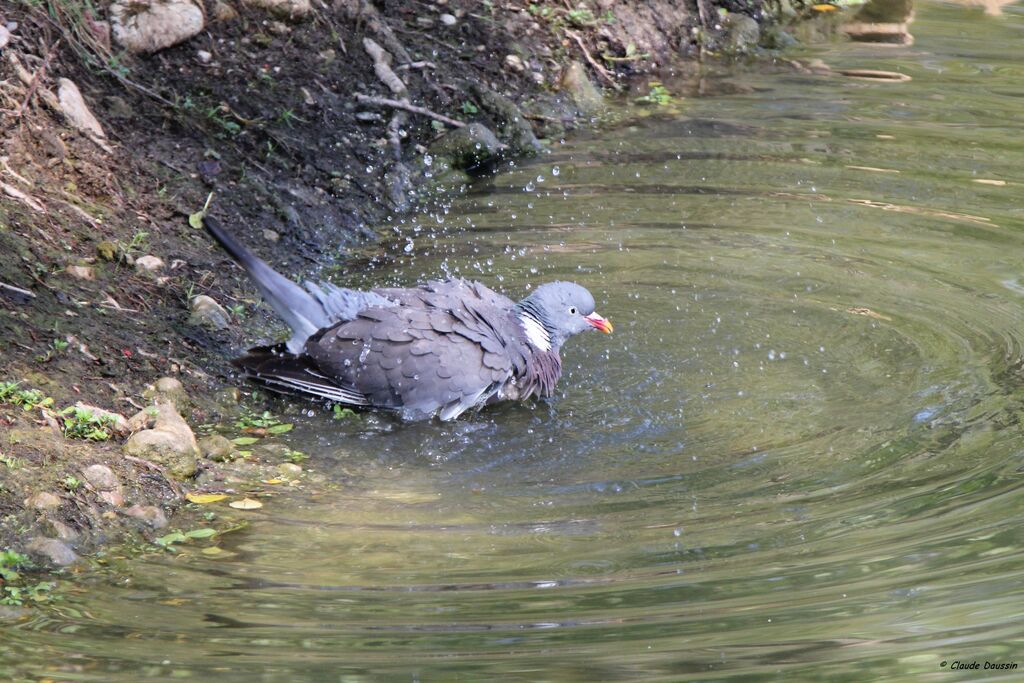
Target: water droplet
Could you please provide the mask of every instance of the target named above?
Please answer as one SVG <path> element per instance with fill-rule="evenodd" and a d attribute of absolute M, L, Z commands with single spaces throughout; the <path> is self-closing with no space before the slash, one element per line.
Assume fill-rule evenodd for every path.
<path fill-rule="evenodd" d="M 560 173 L 560 169 L 558 166 L 554 166 L 551 171 L 553 176 L 558 176 Z"/>

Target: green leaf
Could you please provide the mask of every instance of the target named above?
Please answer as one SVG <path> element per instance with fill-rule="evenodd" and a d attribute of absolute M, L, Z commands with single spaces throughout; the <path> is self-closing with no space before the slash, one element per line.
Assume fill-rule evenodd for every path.
<path fill-rule="evenodd" d="M 267 428 L 267 433 L 276 435 L 285 433 L 291 431 L 295 425 L 288 423 L 284 423 L 271 426 L 272 427 Z"/>
<path fill-rule="evenodd" d="M 188 221 L 190 226 L 198 230 L 203 229 L 203 220 L 205 216 L 205 211 L 199 211 L 190 215 Z"/>
<path fill-rule="evenodd" d="M 176 531 L 159 538 L 155 539 L 155 543 L 163 547 L 167 547 L 175 543 L 185 542 L 187 539 L 186 535 L 179 531 Z"/>
<path fill-rule="evenodd" d="M 242 446 L 251 445 L 256 443 L 260 440 L 256 437 L 239 437 L 232 440 L 235 445 Z"/>
<path fill-rule="evenodd" d="M 201 528 L 186 532 L 184 536 L 188 538 L 196 539 L 209 538 L 217 534 L 216 530 L 212 528 Z"/>

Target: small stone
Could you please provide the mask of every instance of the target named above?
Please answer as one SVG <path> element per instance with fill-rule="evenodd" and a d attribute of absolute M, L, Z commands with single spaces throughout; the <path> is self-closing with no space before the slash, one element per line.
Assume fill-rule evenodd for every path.
<path fill-rule="evenodd" d="M 447 13 L 442 13 L 439 17 L 441 23 L 445 26 L 451 27 L 456 25 L 457 21 L 456 17 L 454 15 Z"/>
<path fill-rule="evenodd" d="M 760 39 L 760 27 L 756 20 L 744 14 L 736 12 L 730 12 L 723 21 L 725 32 L 725 43 L 727 48 L 734 52 L 746 52 L 755 47 Z"/>
<path fill-rule="evenodd" d="M 97 256 L 104 261 L 112 261 L 116 260 L 118 251 L 117 247 L 112 241 L 101 241 L 96 248 Z"/>
<path fill-rule="evenodd" d="M 59 79 L 58 96 L 59 103 L 62 111 L 72 126 L 88 134 L 93 135 L 98 138 L 105 138 L 105 134 L 101 125 L 90 110 L 75 83 L 66 78 Z"/>
<path fill-rule="evenodd" d="M 268 28 L 269 32 L 275 35 L 286 35 L 291 32 L 291 28 L 282 22 L 278 21 L 272 21 L 268 23 Z"/>
<path fill-rule="evenodd" d="M 604 100 L 601 93 L 588 78 L 585 67 L 577 61 L 573 61 L 565 68 L 561 80 L 561 89 L 569 96 L 580 112 L 586 115 L 591 115 L 601 110 L 604 106 Z"/>
<path fill-rule="evenodd" d="M 48 534 L 51 534 L 61 541 L 68 542 L 74 542 L 80 538 L 80 533 L 68 525 L 58 520 L 48 519 L 44 521 L 44 528 Z"/>
<path fill-rule="evenodd" d="M 83 477 L 95 488 L 102 491 L 108 491 L 120 489 L 121 485 L 119 480 L 112 470 L 108 466 L 100 464 L 93 464 L 86 468 L 82 471 Z"/>
<path fill-rule="evenodd" d="M 125 504 L 125 500 L 123 492 L 119 490 L 114 490 L 112 491 L 103 491 L 99 492 L 99 497 L 108 504 L 114 507 L 121 507 Z"/>
<path fill-rule="evenodd" d="M 451 160 L 452 167 L 456 169 L 465 169 L 493 159 L 497 158 L 506 147 L 502 144 L 491 130 L 479 123 L 472 123 L 467 126 L 450 131 L 430 146 L 430 153 L 436 157 L 444 157 Z"/>
<path fill-rule="evenodd" d="M 206 295 L 197 295 L 190 302 L 191 313 L 189 319 L 189 324 L 219 330 L 228 328 L 230 321 L 227 311 L 212 298 Z"/>
<path fill-rule="evenodd" d="M 144 391 L 143 396 L 155 403 L 164 402 L 171 402 L 178 411 L 185 411 L 189 406 L 189 399 L 181 381 L 172 377 L 162 377 Z M 154 416 L 158 414 L 158 409 L 149 409 L 149 413 Z"/>
<path fill-rule="evenodd" d="M 312 10 L 310 0 L 243 0 L 243 3 L 250 6 L 266 9 L 276 16 L 283 19 L 295 21 L 303 19 Z"/>
<path fill-rule="evenodd" d="M 264 229 L 262 232 L 262 237 L 266 240 L 272 243 L 276 243 L 280 240 L 280 235 L 276 231 L 269 229 Z"/>
<path fill-rule="evenodd" d="M 315 99 L 308 89 L 304 87 L 300 87 L 300 91 L 303 96 L 304 103 L 309 106 L 314 106 L 317 104 Z"/>
<path fill-rule="evenodd" d="M 71 276 L 83 280 L 95 280 L 94 268 L 86 266 L 70 265 L 64 270 Z"/>
<path fill-rule="evenodd" d="M 71 564 L 79 559 L 76 553 L 66 544 L 60 540 L 40 537 L 35 537 L 25 546 L 28 553 L 57 566 L 66 566 Z"/>
<path fill-rule="evenodd" d="M 424 16 L 420 16 L 416 18 L 416 23 L 419 27 L 427 29 L 434 27 L 434 20 L 430 17 Z"/>
<path fill-rule="evenodd" d="M 44 511 L 56 509 L 61 506 L 61 499 L 53 493 L 45 492 L 40 492 L 31 496 L 24 501 L 26 508 Z"/>
<path fill-rule="evenodd" d="M 282 463 L 277 466 L 277 471 L 281 474 L 288 477 L 299 477 L 303 472 L 303 468 L 299 465 L 294 463 L 286 462 L 287 463 Z"/>
<path fill-rule="evenodd" d="M 526 66 L 523 61 L 518 55 L 510 54 L 505 57 L 504 62 L 506 68 L 516 73 L 522 73 L 526 70 Z"/>
<path fill-rule="evenodd" d="M 212 55 L 209 51 L 203 50 L 197 50 L 196 57 L 200 63 L 205 64 L 209 64 L 212 60 Z"/>
<path fill-rule="evenodd" d="M 11 38 L 11 34 L 9 30 L 4 26 L 0 26 L 0 50 L 7 46 Z"/>
<path fill-rule="evenodd" d="M 130 455 L 151 460 L 166 467 L 172 475 L 180 479 L 189 478 L 195 474 L 197 467 L 198 448 L 193 432 L 183 418 L 178 414 L 173 403 L 158 398 L 155 406 L 156 414 L 153 428 L 135 433 L 125 442 L 123 450 Z"/>
<path fill-rule="evenodd" d="M 233 20 L 238 18 L 238 12 L 232 5 L 218 0 L 213 6 L 212 14 L 215 21 L 219 21 L 224 22 Z"/>
<path fill-rule="evenodd" d="M 203 456 L 207 459 L 220 462 L 231 460 L 237 452 L 235 445 L 225 437 L 219 434 L 215 434 L 203 438 L 198 441 L 198 446 Z"/>
<path fill-rule="evenodd" d="M 203 9 L 191 0 L 117 0 L 109 7 L 113 35 L 116 41 L 133 53 L 152 53 L 184 41 L 199 33 L 204 27 Z"/>
<path fill-rule="evenodd" d="M 336 58 L 336 52 L 332 49 L 327 49 L 318 53 L 319 58 L 323 61 L 328 64 L 333 62 Z"/>
<path fill-rule="evenodd" d="M 162 259 L 153 255 L 145 255 L 135 259 L 135 269 L 137 273 L 152 275 L 163 269 L 165 265 Z"/>
<path fill-rule="evenodd" d="M 133 505 L 125 510 L 125 514 L 141 521 L 154 529 L 160 529 L 166 527 L 168 523 L 166 515 L 161 508 L 154 506 L 149 506 Z"/>

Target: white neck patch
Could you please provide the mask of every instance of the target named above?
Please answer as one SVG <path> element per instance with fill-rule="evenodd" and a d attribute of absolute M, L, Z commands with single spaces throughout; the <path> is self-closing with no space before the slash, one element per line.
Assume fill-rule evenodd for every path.
<path fill-rule="evenodd" d="M 551 347 L 550 335 L 540 322 L 530 314 L 526 313 L 522 313 L 519 317 L 528 341 L 536 348 L 544 352 L 550 351 Z"/>

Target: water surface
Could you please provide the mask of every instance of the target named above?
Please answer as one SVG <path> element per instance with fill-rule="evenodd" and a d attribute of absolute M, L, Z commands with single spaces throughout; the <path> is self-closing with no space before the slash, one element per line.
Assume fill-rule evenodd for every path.
<path fill-rule="evenodd" d="M 574 338 L 563 355 L 567 371 L 555 400 L 530 406 L 502 406 L 451 424 L 401 424 L 373 417 L 336 423 L 320 410 L 281 440 L 312 455 L 307 464 L 330 484 L 281 493 L 255 513 L 218 509 L 220 525 L 244 516 L 251 526 L 220 539 L 224 556 L 154 554 L 125 567 L 74 578 L 62 601 L 2 630 L 0 677 L 19 680 L 130 681 L 177 679 L 233 681 L 519 680 L 523 681 L 672 680 L 949 680 L 947 661 L 1024 662 L 1024 448 L 1019 417 L 1024 406 L 1023 138 L 1024 62 L 1009 49 L 1024 42 L 1024 11 L 1011 5 L 999 19 L 963 7 L 921 6 L 910 49 L 840 43 L 804 51 L 838 69 L 887 69 L 910 75 L 909 83 L 880 83 L 771 67 L 736 66 L 702 81 L 665 79 L 674 93 L 718 92 L 645 113 L 625 111 L 625 122 L 556 146 L 553 152 L 481 182 L 442 214 L 404 222 L 395 252 L 348 284 L 411 283 L 444 272 L 476 278 L 518 297 L 543 280 L 573 279 L 591 288 L 617 333 Z M 988 671 L 971 677 L 1013 680 L 1020 674 Z"/>

